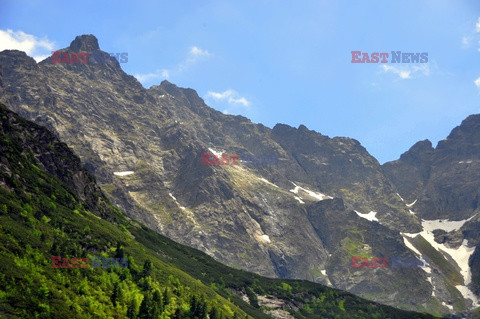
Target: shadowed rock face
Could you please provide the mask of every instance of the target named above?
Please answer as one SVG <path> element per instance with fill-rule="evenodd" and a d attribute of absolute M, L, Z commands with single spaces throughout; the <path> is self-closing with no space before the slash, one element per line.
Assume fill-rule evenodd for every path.
<path fill-rule="evenodd" d="M 401 156 L 399 160 L 391 162 L 385 163 L 383 167 L 386 176 L 394 183 L 402 197 L 410 203 L 414 201 L 423 189 L 430 176 L 431 167 L 434 150 L 430 141 L 428 140 L 417 142 L 417 143 Z"/>
<path fill-rule="evenodd" d="M 302 125 L 296 128 L 280 123 L 271 129 L 240 116 L 225 115 L 207 106 L 194 90 L 181 88 L 166 81 L 147 90 L 133 77 L 124 73 L 114 58 L 106 57 L 107 63 L 64 64 L 51 62 L 49 58 L 37 64 L 23 52 L 6 50 L 0 53 L 0 100 L 21 115 L 49 128 L 77 153 L 112 201 L 131 216 L 175 240 L 204 251 L 223 263 L 269 276 L 300 278 L 337 286 L 378 301 L 411 309 L 432 303 L 431 286 L 422 272 L 376 271 L 370 272 L 350 271 L 350 253 L 356 253 L 413 256 L 411 250 L 407 249 L 400 232 L 416 233 L 422 230 L 417 216 L 410 214 L 406 203 L 419 199 L 413 208 L 424 216 L 447 216 L 449 209 L 462 208 L 461 216 L 470 216 L 474 209 L 473 189 L 479 185 L 470 178 L 478 172 L 471 168 L 444 176 L 450 163 L 445 156 L 465 161 L 465 156 L 451 153 L 469 154 L 473 161 L 480 159 L 478 154 L 470 150 L 475 141 L 476 124 L 469 124 L 469 129 L 453 131 L 446 144 L 433 149 L 429 141 L 419 142 L 398 160 L 381 166 L 358 141 L 343 137 L 331 138 L 311 130 Z M 278 165 L 250 166 L 244 164 L 213 166 L 201 165 L 201 154 L 206 152 L 237 154 L 274 155 L 279 158 Z M 97 39 L 91 35 L 78 36 L 65 51 L 108 54 L 100 50 Z M 451 198 L 451 184 L 469 190 L 464 200 Z M 353 210 L 363 213 L 375 212 L 379 222 L 371 222 L 360 217 Z M 466 174 L 470 184 L 450 180 Z M 126 171 L 135 172 L 129 175 L 113 174 Z M 438 298 L 442 301 L 451 297 L 445 294 Z M 455 234 L 443 234 L 446 241 Z M 458 144 L 471 143 L 465 149 Z M 448 311 L 439 305 L 435 310 Z M 379 290 L 378 285 L 390 282 Z M 461 170 L 471 166 L 458 166 Z"/>
<path fill-rule="evenodd" d="M 88 171 L 84 169 L 78 157 L 74 156 L 72 151 L 65 143 L 61 143 L 51 132 L 44 128 L 27 121 L 20 118 L 14 113 L 10 111 L 2 104 L 0 104 L 0 116 L 2 119 L 2 124 L 0 127 L 0 134 L 4 139 L 0 144 L 0 167 L 3 174 L 0 175 L 0 186 L 10 190 L 6 179 L 19 178 L 18 176 L 9 176 L 12 166 L 21 165 L 21 161 L 17 159 L 5 157 L 8 149 L 14 147 L 16 151 L 22 154 L 27 154 L 34 157 L 40 169 L 56 177 L 65 184 L 74 195 L 84 203 L 87 209 L 99 216 L 108 220 L 113 220 L 115 216 L 110 207 L 102 195 L 99 187 L 97 186 L 93 177 Z M 24 181 L 20 181 L 17 183 L 24 183 Z"/>
<path fill-rule="evenodd" d="M 80 35 L 82 36 L 77 36 L 71 43 L 69 47 L 73 52 L 88 52 L 101 49 L 99 47 L 98 41 L 96 37 L 92 35 Z"/>
<path fill-rule="evenodd" d="M 402 155 L 399 160 L 384 164 L 383 169 L 401 192 L 402 196 L 411 201 L 418 199 L 413 207 L 423 216 L 428 219 L 447 218 L 454 220 L 466 219 L 471 216 L 479 209 L 480 191 L 479 185 L 480 177 L 480 115 L 472 115 L 463 121 L 461 125 L 455 128 L 445 140 L 440 141 L 434 150 L 429 141 L 418 142 L 407 152 Z"/>
<path fill-rule="evenodd" d="M 436 232 L 435 240 L 448 246 L 457 247 L 466 241 L 468 247 L 477 247 L 469 260 L 472 276 L 471 288 L 478 293 L 480 289 L 480 261 L 479 254 L 480 232 L 480 114 L 470 116 L 462 122 L 460 126 L 454 128 L 447 138 L 439 142 L 436 148 L 432 147 L 429 141 L 418 142 L 407 152 L 402 155 L 399 160 L 387 163 L 383 165 L 385 173 L 401 192 L 402 196 L 414 204 L 411 208 L 420 216 L 425 219 L 469 220 L 458 230 L 449 232 L 441 231 Z"/>

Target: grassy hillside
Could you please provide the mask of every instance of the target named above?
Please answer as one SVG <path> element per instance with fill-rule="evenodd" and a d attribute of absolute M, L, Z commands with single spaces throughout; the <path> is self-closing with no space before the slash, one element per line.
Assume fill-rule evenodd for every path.
<path fill-rule="evenodd" d="M 134 221 L 110 205 L 96 185 L 93 178 L 79 167 L 79 160 L 71 153 L 66 145 L 58 141 L 47 130 L 20 118 L 0 104 L 0 318 L 244 318 L 271 318 L 265 313 L 272 309 L 261 305 L 262 296 L 271 295 L 283 302 L 283 310 L 298 318 L 431 318 L 431 316 L 408 312 L 370 302 L 344 292 L 305 281 L 270 279 L 224 266 L 201 252 L 178 244 Z M 52 255 L 67 258 L 89 258 L 88 268 L 52 268 Z M 92 268 L 92 257 L 128 258 L 128 268 Z"/>

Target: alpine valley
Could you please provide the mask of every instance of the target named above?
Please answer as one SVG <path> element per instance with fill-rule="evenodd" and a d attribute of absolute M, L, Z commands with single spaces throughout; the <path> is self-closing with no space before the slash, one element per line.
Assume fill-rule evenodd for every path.
<path fill-rule="evenodd" d="M 158 278 L 169 276 L 167 294 L 177 292 L 175 308 L 187 312 L 194 281 L 207 299 L 196 298 L 191 310 L 201 303 L 226 317 L 327 318 L 391 318 L 419 318 L 423 316 L 375 304 L 379 303 L 405 310 L 453 318 L 480 318 L 480 115 L 470 115 L 434 148 L 429 140 L 417 142 L 397 160 L 382 165 L 356 140 L 344 137 L 329 138 L 302 125 L 296 128 L 281 123 L 269 128 L 240 116 L 226 115 L 207 106 L 194 90 L 181 88 L 167 81 L 146 90 L 134 77 L 123 72 L 118 62 L 100 49 L 94 35 L 81 35 L 60 52 L 87 52 L 92 57 L 104 56 L 105 63 L 51 63 L 51 57 L 38 63 L 21 51 L 7 50 L 0 52 L 0 102 L 20 116 L 46 128 L 55 136 L 3 108 L 0 165 L 2 198 L 11 198 L 18 209 L 8 207 L 2 216 L 3 252 L 38 258 L 55 236 L 65 238 L 61 233 L 75 230 L 76 251 L 63 250 L 66 254 L 106 253 L 120 244 L 143 263 L 151 252 L 155 267 L 167 267 L 171 273 L 156 273 Z M 277 165 L 202 165 L 202 153 L 221 154 L 269 154 L 279 159 Z M 388 258 L 428 258 L 428 267 L 352 268 L 352 256 Z M 140 308 L 141 290 L 147 298 L 158 298 L 154 291 L 167 281 L 145 283 L 145 272 L 134 271 L 126 280 L 133 292 L 123 297 L 137 300 Z M 29 197 L 51 198 L 55 194 L 60 212 L 32 211 Z M 31 237 L 54 225 L 59 229 L 34 246 Z M 61 185 L 47 191 L 42 183 L 36 185 L 30 180 L 37 175 Z M 18 271 L 11 260 L 2 272 L 9 277 Z M 123 318 L 133 306 L 123 308 L 111 306 Z M 20 308 L 9 305 L 8 314 L 19 314 Z M 90 248 L 85 236 L 101 241 Z M 342 290 L 375 302 L 370 302 L 324 286 Z M 337 300 L 337 313 L 326 305 Z M 393 313 L 368 311 L 373 306 Z M 44 221 L 42 214 L 49 220 L 60 214 L 53 224 Z M 73 169 L 66 164 L 68 157 L 75 163 Z M 175 285 L 183 287 L 183 294 L 173 289 Z M 0 293 L 5 297 L 4 276 Z M 25 230 L 15 235 L 19 223 Z M 324 306 L 330 313 L 315 312 Z M 41 287 L 42 279 L 30 279 Z M 93 278 L 101 282 L 115 279 Z M 354 302 L 359 311 L 350 310 Z M 85 280 L 75 275 L 78 284 Z M 77 223 L 88 228 L 76 229 Z"/>

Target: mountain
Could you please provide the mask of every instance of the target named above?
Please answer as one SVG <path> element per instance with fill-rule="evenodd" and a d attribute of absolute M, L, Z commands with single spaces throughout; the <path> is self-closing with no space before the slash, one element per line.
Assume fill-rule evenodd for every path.
<path fill-rule="evenodd" d="M 440 244 L 446 248 L 462 251 L 458 257 L 464 257 L 459 266 L 465 274 L 466 280 L 471 282 L 473 290 L 478 297 L 480 290 L 480 182 L 480 114 L 468 116 L 458 127 L 454 128 L 448 137 L 438 143 L 437 147 L 433 148 L 431 142 L 427 140 L 417 143 L 396 161 L 386 163 L 382 166 L 386 174 L 402 193 L 403 197 L 412 204 L 408 205 L 418 216 L 427 220 L 438 220 L 443 221 L 443 225 L 437 225 L 438 229 L 432 233 L 433 245 Z"/>
<path fill-rule="evenodd" d="M 0 317 L 5 318 L 49 318 L 53 316 L 81 318 L 100 317 L 131 318 L 164 318 L 245 318 L 313 318 L 324 317 L 347 318 L 434 318 L 429 315 L 408 312 L 377 304 L 338 290 L 305 281 L 270 279 L 221 265 L 203 253 L 176 243 L 132 220 L 111 205 L 95 182 L 95 178 L 83 168 L 79 160 L 68 147 L 46 129 L 19 117 L 0 103 L 0 164 L 2 168 L 0 175 L 0 270 Z M 105 263 L 106 258 L 120 258 L 126 261 L 123 267 L 112 267 Z M 53 256 L 67 258 L 67 262 L 53 264 Z M 94 266 L 94 258 L 102 258 L 102 266 Z M 84 264 L 73 261 L 77 258 L 89 258 Z"/>
<path fill-rule="evenodd" d="M 421 144 L 411 150 L 410 162 L 380 165 L 358 141 L 343 137 L 331 138 L 300 125 L 297 129 L 281 123 L 271 129 L 241 116 L 225 115 L 207 106 L 194 90 L 181 88 L 167 81 L 145 90 L 134 77 L 122 71 L 118 62 L 100 49 L 97 39 L 91 35 L 78 36 L 63 52 L 70 53 L 84 50 L 93 56 L 104 55 L 107 63 L 51 63 L 50 58 L 38 63 L 21 51 L 7 50 L 0 53 L 0 101 L 22 116 L 46 127 L 72 148 L 96 179 L 109 200 L 132 218 L 175 241 L 201 250 L 224 264 L 266 276 L 307 280 L 350 291 L 369 299 L 410 310 L 427 311 L 436 314 L 461 313 L 478 306 L 474 294 L 479 277 L 478 252 L 471 251 L 478 245 L 472 240 L 462 246 L 462 266 L 457 264 L 451 254 L 440 252 L 443 248 L 415 237 L 426 230 L 424 219 L 446 218 L 443 212 L 414 205 L 414 214 L 410 204 L 430 185 L 433 147 Z M 431 259 L 430 269 L 400 269 L 387 269 L 352 269 L 351 256 L 376 257 L 416 257 L 419 253 Z M 203 153 L 266 155 L 278 158 L 277 165 L 202 165 Z M 469 227 L 472 239 L 478 231 L 476 209 L 464 210 L 461 216 L 473 218 L 462 227 Z M 444 233 L 431 229 L 444 238 L 455 237 L 458 242 L 462 237 L 451 231 Z M 457 147 L 466 141 L 457 137 L 450 147 Z M 438 201 L 446 201 L 444 193 L 439 193 Z M 471 184 L 472 189 L 479 185 L 477 180 Z"/>
<path fill-rule="evenodd" d="M 397 161 L 384 164 L 385 172 L 401 191 L 403 197 L 412 202 L 417 200 L 414 207 L 419 210 L 421 216 L 430 219 L 436 218 L 463 219 L 469 218 L 479 209 L 480 193 L 478 186 L 480 175 L 480 114 L 470 116 L 462 122 L 460 126 L 456 127 L 445 140 L 440 141 L 435 149 L 428 140 L 417 143 Z"/>

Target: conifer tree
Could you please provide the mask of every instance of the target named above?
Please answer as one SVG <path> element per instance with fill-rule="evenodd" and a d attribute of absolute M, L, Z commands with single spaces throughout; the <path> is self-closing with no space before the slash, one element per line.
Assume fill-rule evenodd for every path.
<path fill-rule="evenodd" d="M 152 300 L 149 293 L 145 293 L 144 297 L 140 306 L 138 317 L 138 318 L 143 319 L 148 319 L 152 318 Z"/>
<path fill-rule="evenodd" d="M 159 290 L 155 290 L 154 294 L 153 295 L 153 309 L 152 314 L 153 312 L 153 318 L 156 318 L 163 312 L 164 308 L 163 300 Z"/>
<path fill-rule="evenodd" d="M 136 300 L 132 299 L 127 307 L 127 314 L 126 312 L 127 318 L 131 319 L 135 319 L 137 318 L 136 313 L 136 306 L 135 301 Z"/>
<path fill-rule="evenodd" d="M 116 307 L 117 303 L 118 298 L 119 300 L 120 293 L 120 289 L 117 282 L 116 284 L 115 282 L 111 298 L 112 304 L 113 302 L 114 307 Z"/>
<path fill-rule="evenodd" d="M 150 276 L 152 272 L 152 263 L 151 261 L 147 259 L 144 264 L 141 276 L 143 277 Z"/>

